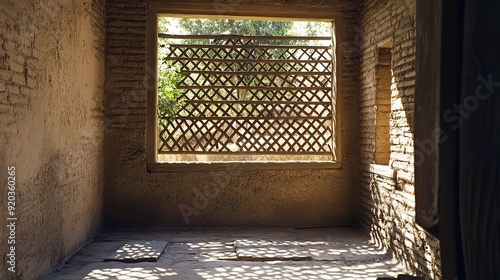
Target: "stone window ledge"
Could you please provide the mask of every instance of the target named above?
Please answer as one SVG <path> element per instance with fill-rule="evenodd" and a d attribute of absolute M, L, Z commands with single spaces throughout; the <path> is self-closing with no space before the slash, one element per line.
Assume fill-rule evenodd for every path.
<path fill-rule="evenodd" d="M 389 166 L 388 165 L 370 164 L 370 172 L 374 174 L 390 178 L 395 179 L 396 177 L 396 171 Z"/>

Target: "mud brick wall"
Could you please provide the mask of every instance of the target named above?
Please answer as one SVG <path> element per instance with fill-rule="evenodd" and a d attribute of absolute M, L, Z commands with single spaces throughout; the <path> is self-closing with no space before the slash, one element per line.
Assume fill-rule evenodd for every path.
<path fill-rule="evenodd" d="M 0 268 L 0 279 L 40 279 L 61 262 L 71 255 L 96 234 L 100 226 L 102 213 L 103 185 L 104 47 L 104 1 L 56 0 L 47 1 L 29 0 L 7 1 L 0 1 L 0 172 L 1 187 L 0 218 L 2 223 L 0 252 L 2 256 Z M 7 166 L 16 166 L 16 206 L 14 214 L 16 218 L 15 245 L 16 263 L 15 272 L 7 272 L 7 236 L 9 232 L 4 224 L 7 218 Z"/>
<path fill-rule="evenodd" d="M 361 194 L 362 224 L 369 230 L 372 237 L 379 244 L 392 249 L 399 260 L 403 261 L 406 266 L 417 274 L 422 274 L 434 279 L 440 279 L 440 258 L 438 241 L 415 224 L 414 179 L 413 128 L 415 80 L 415 0 L 397 1 L 368 0 L 363 2 L 361 10 L 359 37 L 358 41 L 361 60 L 360 132 L 361 136 Z M 391 175 L 378 171 L 370 172 L 370 165 L 377 162 L 376 156 L 380 147 L 377 147 L 377 123 L 380 117 L 377 113 L 377 92 L 380 92 L 380 83 L 384 77 L 378 77 L 379 48 L 392 43 L 392 63 L 391 108 L 389 116 L 390 134 L 390 159 L 384 165 Z"/>
<path fill-rule="evenodd" d="M 106 174 L 105 221 L 108 226 L 130 227 L 135 226 L 308 226 L 356 224 L 358 217 L 357 203 L 359 191 L 358 168 L 359 164 L 358 149 L 358 128 L 357 124 L 358 107 L 357 98 L 358 92 L 357 71 L 359 63 L 354 59 L 346 60 L 342 65 L 342 72 L 338 79 L 342 81 L 343 90 L 339 99 L 342 107 L 342 129 L 343 164 L 341 169 L 328 170 L 241 171 L 236 164 L 229 171 L 213 172 L 180 172 L 148 173 L 146 163 L 146 135 L 151 132 L 146 125 L 146 81 L 148 73 L 146 59 L 147 1 L 114 0 L 107 2 L 106 110 Z M 274 1 L 267 0 L 251 1 L 243 0 L 231 5 L 230 9 L 237 9 L 239 4 L 304 5 L 317 6 L 324 9 L 334 9 L 342 14 L 345 24 L 342 31 L 347 35 L 338 44 L 349 45 L 354 38 L 359 8 L 357 1 Z M 199 195 L 204 187 L 218 185 L 217 194 L 212 196 Z M 184 220 L 179 207 L 192 210 L 190 220 Z M 345 49 L 346 56 L 352 57 L 353 49 Z M 214 1 L 198 1 L 210 4 Z"/>

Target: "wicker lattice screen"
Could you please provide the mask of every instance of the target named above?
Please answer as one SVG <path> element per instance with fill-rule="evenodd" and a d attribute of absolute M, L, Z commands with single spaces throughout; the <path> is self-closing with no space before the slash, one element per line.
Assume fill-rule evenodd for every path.
<path fill-rule="evenodd" d="M 253 154 L 332 154 L 333 140 L 332 122 L 333 118 L 332 81 L 332 41 L 330 37 L 286 37 L 215 35 L 211 36 L 191 35 L 172 35 L 160 34 L 160 37 L 169 39 L 169 43 L 163 46 L 163 61 L 177 67 L 184 77 L 176 86 L 182 93 L 178 100 L 182 105 L 173 117 L 159 112 L 159 154 L 177 153 L 204 154 L 226 153 Z"/>

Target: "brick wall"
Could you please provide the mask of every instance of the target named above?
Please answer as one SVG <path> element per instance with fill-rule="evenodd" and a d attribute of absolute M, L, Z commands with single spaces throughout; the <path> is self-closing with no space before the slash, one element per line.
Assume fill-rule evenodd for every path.
<path fill-rule="evenodd" d="M 107 2 L 106 115 L 106 170 L 105 221 L 110 226 L 224 226 L 281 226 L 346 225 L 356 223 L 358 211 L 356 203 L 358 195 L 358 126 L 351 123 L 357 123 L 358 116 L 357 89 L 357 59 L 346 59 L 342 67 L 342 95 L 339 99 L 342 107 L 342 119 L 343 165 L 341 169 L 325 170 L 240 171 L 237 164 L 232 165 L 228 171 L 214 172 L 180 172 L 148 173 L 146 166 L 146 134 L 151 133 L 146 126 L 146 80 L 148 73 L 146 62 L 146 27 L 147 6 L 146 1 L 115 0 Z M 227 6 L 233 11 L 241 4 L 302 5 L 316 6 L 323 9 L 333 9 L 343 15 L 344 25 L 341 31 L 346 35 L 338 44 L 349 45 L 354 38 L 359 5 L 357 1 L 298 1 L 244 0 Z M 201 191 L 216 186 L 217 194 L 213 196 L 204 196 Z M 181 207 L 194 213 L 187 222 L 180 211 Z M 213 7 L 213 1 L 199 0 L 209 6 Z M 345 54 L 353 56 L 354 49 L 346 49 Z"/>
<path fill-rule="evenodd" d="M 359 43 L 361 58 L 360 132 L 361 136 L 361 194 L 362 224 L 369 230 L 373 239 L 381 245 L 392 248 L 397 258 L 415 273 L 426 275 L 433 279 L 440 278 L 439 242 L 420 228 L 414 221 L 415 216 L 414 187 L 413 131 L 415 71 L 415 0 L 399 1 L 368 0 L 362 3 L 360 22 Z M 377 76 L 378 49 L 388 42 L 392 42 L 392 57 L 393 83 L 391 87 L 390 138 L 390 159 L 387 167 L 374 167 L 370 172 L 370 165 L 376 163 L 377 123 L 377 113 L 376 108 L 378 84 L 380 80 Z"/>
<path fill-rule="evenodd" d="M 96 234 L 101 222 L 103 194 L 103 134 L 104 64 L 104 1 L 56 0 L 46 1 L 30 0 L 0 1 L 0 183 L 1 187 L 0 218 L 2 223 L 0 252 L 2 256 L 0 268 L 0 279 L 40 279 Z M 15 216 L 17 220 L 16 235 L 16 263 L 15 272 L 7 272 L 7 236 L 6 224 L 7 166 L 15 166 L 17 187 Z"/>

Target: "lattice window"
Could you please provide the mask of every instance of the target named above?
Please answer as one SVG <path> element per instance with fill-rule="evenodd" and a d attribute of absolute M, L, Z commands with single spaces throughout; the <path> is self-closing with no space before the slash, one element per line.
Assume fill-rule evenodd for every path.
<path fill-rule="evenodd" d="M 160 46 L 163 62 L 176 69 L 182 77 L 176 87 L 182 92 L 176 102 L 180 105 L 175 111 L 174 115 L 159 111 L 158 148 L 158 155 L 174 154 L 187 155 L 193 154 L 216 155 L 321 155 L 332 156 L 334 149 L 333 116 L 333 72 L 332 37 L 253 36 L 233 35 L 175 35 L 159 34 L 159 38 L 168 38 L 170 44 Z"/>

